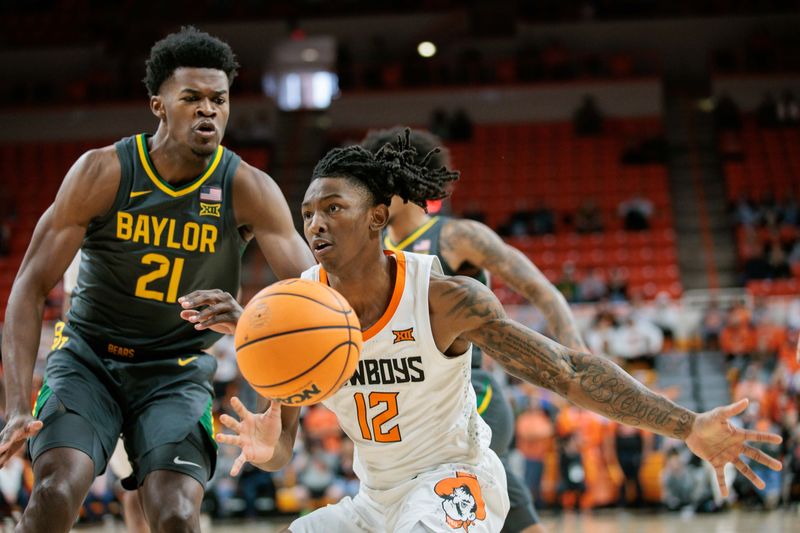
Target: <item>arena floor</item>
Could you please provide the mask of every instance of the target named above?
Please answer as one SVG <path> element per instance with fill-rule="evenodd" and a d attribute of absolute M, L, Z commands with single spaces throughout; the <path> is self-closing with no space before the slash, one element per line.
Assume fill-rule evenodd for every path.
<path fill-rule="evenodd" d="M 614 510 L 579 514 L 575 513 L 547 514 L 542 519 L 550 533 L 796 533 L 800 532 L 800 512 L 796 511 L 781 510 L 768 512 L 755 512 L 733 511 L 725 513 L 709 515 L 687 515 L 660 513 L 637 513 Z M 203 533 L 276 533 L 287 524 L 279 523 L 249 522 L 247 523 L 223 524 L 203 527 Z M 119 523 L 110 523 L 103 526 L 83 527 L 73 530 L 82 533 L 124 533 L 124 526 Z"/>

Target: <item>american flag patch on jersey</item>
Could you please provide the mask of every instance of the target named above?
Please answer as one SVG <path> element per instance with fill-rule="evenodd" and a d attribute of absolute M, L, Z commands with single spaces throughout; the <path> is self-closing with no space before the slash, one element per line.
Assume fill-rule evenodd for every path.
<path fill-rule="evenodd" d="M 207 187 L 201 187 L 200 192 L 200 200 L 205 201 L 222 202 L 222 192 L 221 188 L 217 187 Z"/>

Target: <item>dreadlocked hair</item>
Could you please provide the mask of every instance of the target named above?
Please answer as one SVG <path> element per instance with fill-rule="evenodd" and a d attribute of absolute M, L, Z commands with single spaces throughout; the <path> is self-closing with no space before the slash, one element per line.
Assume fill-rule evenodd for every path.
<path fill-rule="evenodd" d="M 432 169 L 450 165 L 450 159 L 449 150 L 443 144 L 440 138 L 429 131 L 418 129 L 410 129 L 410 143 L 417 152 L 417 162 L 421 163 L 423 158 L 432 151 L 438 149 L 428 160 L 427 166 Z M 398 126 L 388 129 L 370 130 L 360 144 L 369 151 L 375 153 L 385 145 L 394 142 L 403 135 L 407 128 L 403 126 Z"/>
<path fill-rule="evenodd" d="M 234 81 L 239 65 L 233 52 L 229 45 L 221 40 L 192 26 L 183 26 L 179 31 L 168 35 L 153 45 L 146 63 L 146 75 L 143 81 L 150 97 L 158 94 L 162 84 L 179 68 L 184 67 L 207 68 L 224 71 L 230 84 Z"/>
<path fill-rule="evenodd" d="M 459 178 L 459 172 L 449 170 L 445 167 L 430 168 L 430 160 L 439 152 L 439 148 L 432 149 L 421 159 L 410 141 L 410 131 L 407 127 L 402 134 L 396 138 L 394 142 L 385 144 L 374 153 L 358 145 L 332 149 L 317 163 L 312 174 L 312 180 L 325 177 L 342 177 L 354 180 L 365 187 L 372 195 L 376 205 L 381 204 L 389 205 L 393 196 L 398 195 L 406 202 L 411 202 L 426 209 L 426 201 L 442 199 L 449 195 L 449 184 Z"/>

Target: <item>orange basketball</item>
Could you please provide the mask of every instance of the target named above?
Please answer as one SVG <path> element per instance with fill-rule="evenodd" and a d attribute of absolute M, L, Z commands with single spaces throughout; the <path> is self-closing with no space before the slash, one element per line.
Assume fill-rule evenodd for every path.
<path fill-rule="evenodd" d="M 343 296 L 328 286 L 318 282 L 299 279 L 288 279 L 276 283 L 260 291 L 246 306 L 236 328 L 235 339 L 238 366 L 243 376 L 261 395 L 288 405 L 309 405 L 317 403 L 332 395 L 353 374 L 358 362 L 363 342 L 359 321 L 355 313 Z"/>

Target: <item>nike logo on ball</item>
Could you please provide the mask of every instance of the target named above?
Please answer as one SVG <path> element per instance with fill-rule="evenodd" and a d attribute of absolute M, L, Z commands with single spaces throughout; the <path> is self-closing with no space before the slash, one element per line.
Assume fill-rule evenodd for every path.
<path fill-rule="evenodd" d="M 194 467 L 202 468 L 202 466 L 198 464 L 189 461 L 185 461 L 180 459 L 177 455 L 173 460 L 174 464 L 179 465 L 196 466 Z"/>

